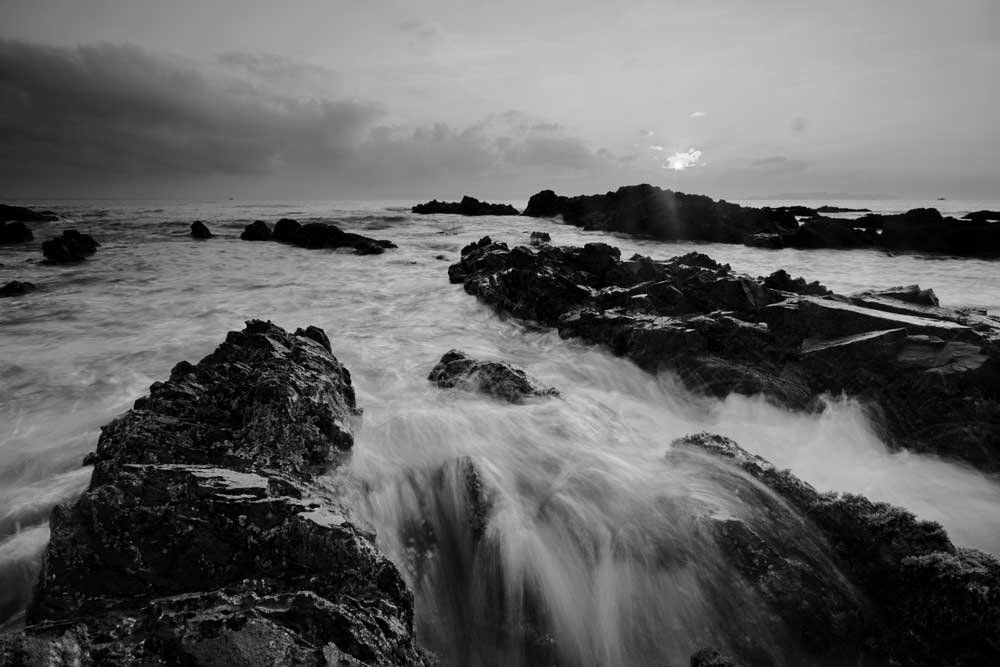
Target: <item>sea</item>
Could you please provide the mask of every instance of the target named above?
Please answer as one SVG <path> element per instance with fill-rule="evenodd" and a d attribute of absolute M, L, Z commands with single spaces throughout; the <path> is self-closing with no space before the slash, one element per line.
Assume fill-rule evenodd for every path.
<path fill-rule="evenodd" d="M 955 461 L 888 448 L 862 407 L 846 396 L 828 396 L 823 411 L 799 414 L 752 395 L 713 399 L 689 393 L 668 373 L 651 375 L 607 351 L 496 314 L 448 280 L 447 271 L 465 245 L 486 235 L 512 245 L 527 244 L 531 231 L 547 231 L 558 246 L 600 241 L 661 260 L 696 249 L 753 277 L 782 269 L 842 293 L 914 283 L 934 290 L 943 306 L 981 308 L 1000 315 L 1000 261 L 865 250 L 771 250 L 719 244 L 668 243 L 584 230 L 549 219 L 410 214 L 414 201 L 317 201 L 313 202 L 64 200 L 7 202 L 57 212 L 61 221 L 31 224 L 35 242 L 0 247 L 0 284 L 23 279 L 38 285 L 36 293 L 0 300 L 0 620 L 10 626 L 20 621 L 49 536 L 47 517 L 56 504 L 74 500 L 87 486 L 91 471 L 80 462 L 96 445 L 101 426 L 127 409 L 180 360 L 198 361 L 249 318 L 266 319 L 288 329 L 316 324 L 328 333 L 334 353 L 350 370 L 363 413 L 351 462 L 338 476 L 360 519 L 374 528 L 380 546 L 399 564 L 416 592 L 418 631 L 447 664 L 503 664 L 501 649 L 481 654 L 447 622 L 457 613 L 414 566 L 405 528 L 435 494 L 452 493 L 432 472 L 468 456 L 499 500 L 488 530 L 507 580 L 530 585 L 551 618 L 561 651 L 583 665 L 682 664 L 702 640 L 707 601 L 690 579 L 660 577 L 642 554 L 666 535 L 684 543 L 691 517 L 700 512 L 750 512 L 717 478 L 692 466 L 670 466 L 664 458 L 675 438 L 702 431 L 719 432 L 824 491 L 857 493 L 905 507 L 921 518 L 942 523 L 955 543 L 1000 554 L 1000 481 Z M 481 395 L 434 387 L 426 377 L 441 355 L 455 347 L 477 357 L 504 359 L 560 390 L 561 397 L 511 407 Z M 399 248 L 374 257 L 238 239 L 249 221 L 285 218 L 336 223 L 345 230 L 394 241 Z M 834 204 L 892 213 L 925 206 L 953 215 L 1000 207 L 1000 201 L 754 201 L 746 205 Z M 91 234 L 102 244 L 93 257 L 77 265 L 49 265 L 41 262 L 40 242 L 67 227 Z M 629 651 L 637 632 L 659 632 L 665 639 L 638 655 Z M 216 237 L 196 242 L 188 233 L 191 221 L 204 220 Z M 703 550 L 699 567 L 711 568 L 718 555 Z"/>

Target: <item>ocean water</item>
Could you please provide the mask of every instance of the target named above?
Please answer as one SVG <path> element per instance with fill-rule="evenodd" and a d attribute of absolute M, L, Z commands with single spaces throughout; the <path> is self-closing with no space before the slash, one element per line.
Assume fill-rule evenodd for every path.
<path fill-rule="evenodd" d="M 23 298 L 0 299 L 0 622 L 24 608 L 48 535 L 46 517 L 54 504 L 71 500 L 85 488 L 91 471 L 79 464 L 96 443 L 100 426 L 127 408 L 180 360 L 198 361 L 248 318 L 269 319 L 286 328 L 315 324 L 327 330 L 335 355 L 351 370 L 363 416 L 351 465 L 341 474 L 360 516 L 375 527 L 380 544 L 411 578 L 424 639 L 451 664 L 505 664 L 518 647 L 478 652 L 454 632 L 454 620 L 470 603 L 441 595 L 440 573 L 417 567 L 407 533 L 415 518 L 435 504 L 439 523 L 458 522 L 446 499 L 456 491 L 446 480 L 460 457 L 471 459 L 499 500 L 487 532 L 495 550 L 490 571 L 502 571 L 511 596 L 529 589 L 570 665 L 682 664 L 701 642 L 722 640 L 705 629 L 704 617 L 718 613 L 691 572 L 657 573 L 643 557 L 665 535 L 699 553 L 707 568 L 720 557 L 684 527 L 691 517 L 724 513 L 752 520 L 753 514 L 708 465 L 666 459 L 672 439 L 703 430 L 721 433 L 824 490 L 856 492 L 907 507 L 921 517 L 941 522 L 955 542 L 1000 554 L 1000 482 L 954 462 L 888 449 L 857 404 L 834 396 L 821 414 L 795 414 L 753 397 L 711 399 L 690 395 L 668 374 L 652 376 L 605 351 L 499 317 L 446 278 L 463 245 L 486 234 L 512 244 L 527 243 L 530 231 L 548 231 L 557 245 L 604 241 L 660 259 L 696 249 L 755 277 L 782 268 L 841 292 L 914 283 L 933 288 L 944 305 L 1000 309 L 1000 262 L 866 251 L 764 250 L 732 245 L 660 243 L 580 230 L 548 219 L 410 215 L 410 202 L 206 202 L 38 201 L 17 203 L 56 210 L 64 221 L 32 224 L 36 243 L 0 247 L 0 284 L 15 279 L 35 282 L 40 290 Z M 562 391 L 562 397 L 509 407 L 475 394 L 435 389 L 425 378 L 437 360 L 451 348 L 509 361 Z M 395 241 L 400 248 L 375 257 L 238 240 L 247 221 L 282 217 L 333 222 L 350 231 Z M 72 266 L 42 265 L 39 242 L 69 226 L 93 235 L 103 244 L 91 260 Z M 857 202 L 876 210 L 895 211 L 923 204 L 957 213 L 1000 206 L 997 202 Z M 196 242 L 187 234 L 192 220 L 205 220 L 217 238 Z M 672 641 L 651 642 L 649 633 L 665 633 Z M 795 664 L 795 650 L 788 650 L 780 664 Z"/>

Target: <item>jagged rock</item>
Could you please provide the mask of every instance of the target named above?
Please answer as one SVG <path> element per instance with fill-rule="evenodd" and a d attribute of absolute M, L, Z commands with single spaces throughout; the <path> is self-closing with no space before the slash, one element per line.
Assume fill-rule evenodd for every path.
<path fill-rule="evenodd" d="M 443 388 L 458 387 L 480 392 L 503 399 L 512 403 L 518 403 L 531 396 L 558 396 L 558 390 L 545 386 L 529 376 L 522 370 L 515 367 L 506 362 L 475 360 L 459 350 L 451 350 L 445 354 L 429 374 L 428 379 Z"/>
<path fill-rule="evenodd" d="M 372 535 L 351 521 L 349 509 L 312 479 L 339 463 L 353 445 L 352 422 L 358 414 L 348 371 L 331 355 L 326 335 L 314 326 L 291 334 L 268 322 L 250 321 L 242 332 L 230 332 L 222 345 L 198 364 L 178 363 L 167 382 L 156 382 L 134 408 L 104 427 L 96 451 L 86 460 L 95 466 L 89 489 L 74 504 L 55 508 L 51 518 L 52 535 L 24 634 L 0 641 L 0 662 L 42 663 L 51 655 L 72 655 L 82 664 L 335 664 L 424 665 L 429 660 L 414 644 L 412 597 L 397 569 L 376 548 Z"/>
<path fill-rule="evenodd" d="M 808 248 L 857 248 L 871 245 L 871 240 L 862 233 L 857 231 L 844 221 L 827 218 L 814 218 L 804 222 L 794 234 L 788 236 L 784 241 L 789 247 Z"/>
<path fill-rule="evenodd" d="M 266 222 L 261 220 L 256 220 L 246 226 L 240 236 L 241 240 L 250 241 L 268 241 L 272 239 L 272 231 Z"/>
<path fill-rule="evenodd" d="M 17 206 L 4 205 L 0 204 L 0 223 L 12 221 L 25 222 L 42 222 L 57 221 L 61 218 L 51 211 L 35 211 L 29 208 Z"/>
<path fill-rule="evenodd" d="M 534 246 L 538 246 L 547 243 L 551 242 L 551 236 L 545 232 L 541 232 L 535 231 L 531 232 L 530 239 L 530 244 Z"/>
<path fill-rule="evenodd" d="M 897 664 L 918 667 L 943 665 L 966 666 L 996 664 L 1000 659 L 1000 636 L 994 630 L 1000 626 L 1000 561 L 980 551 L 954 547 L 939 524 L 919 520 L 905 510 L 855 495 L 822 494 L 787 471 L 779 471 L 764 459 L 750 454 L 727 438 L 703 433 L 674 441 L 672 448 L 699 449 L 734 465 L 778 495 L 800 515 L 818 529 L 837 558 L 840 570 L 875 607 L 878 615 L 860 628 L 867 635 L 861 647 L 868 655 L 860 655 L 844 664 Z M 806 616 L 823 611 L 821 606 L 802 606 L 797 613 Z M 804 592 L 794 586 L 787 591 L 793 601 Z M 762 563 L 765 569 L 782 562 Z"/>
<path fill-rule="evenodd" d="M 932 289 L 923 290 L 917 285 L 910 285 L 883 289 L 866 291 L 852 296 L 852 301 L 859 305 L 867 298 L 875 300 L 890 299 L 918 305 L 936 307 L 940 305 L 939 300 Z"/>
<path fill-rule="evenodd" d="M 6 297 L 21 296 L 35 290 L 36 286 L 32 283 L 25 281 L 18 281 L 14 280 L 7 283 L 0 287 L 0 297 Z"/>
<path fill-rule="evenodd" d="M 52 263 L 67 263 L 83 261 L 87 257 L 95 253 L 100 244 L 90 235 L 82 234 L 75 229 L 63 230 L 62 235 L 45 241 L 42 245 L 42 251 L 46 259 Z"/>
<path fill-rule="evenodd" d="M 10 244 L 27 242 L 33 240 L 34 236 L 30 229 L 24 223 L 19 221 L 11 222 L 4 222 L 0 221 L 0 244 Z"/>
<path fill-rule="evenodd" d="M 894 298 L 900 295 L 928 302 L 930 294 L 908 289 L 891 291 L 892 296 L 863 296 L 849 299 L 780 271 L 762 280 L 740 275 L 702 254 L 692 253 L 660 263 L 638 255 L 624 261 L 611 246 L 512 248 L 486 237 L 463 248 L 461 260 L 449 268 L 449 279 L 499 312 L 557 329 L 562 337 L 577 337 L 606 347 L 651 372 L 671 371 L 693 390 L 721 397 L 733 392 L 763 395 L 796 409 L 819 409 L 823 393 L 846 393 L 873 407 L 893 445 L 959 458 L 989 470 L 1000 470 L 1000 319 L 969 311 L 958 311 Z"/>
<path fill-rule="evenodd" d="M 481 201 L 469 196 L 464 196 L 461 202 L 440 202 L 435 199 L 424 204 L 419 204 L 412 207 L 411 212 L 418 214 L 457 214 L 469 216 L 496 215 L 519 215 L 518 210 L 508 204 L 495 204 Z"/>
<path fill-rule="evenodd" d="M 190 233 L 193 238 L 200 239 L 207 239 L 212 238 L 212 234 L 207 226 L 203 221 L 198 220 L 191 223 L 191 229 Z"/>

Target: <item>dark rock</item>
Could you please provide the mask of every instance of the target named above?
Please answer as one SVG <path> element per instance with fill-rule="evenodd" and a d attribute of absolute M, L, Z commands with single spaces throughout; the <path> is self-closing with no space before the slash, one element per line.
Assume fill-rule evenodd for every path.
<path fill-rule="evenodd" d="M 717 202 L 705 196 L 684 194 L 644 184 L 623 187 L 603 195 L 562 197 L 549 190 L 543 191 L 531 197 L 524 214 L 533 217 L 553 217 L 560 214 L 565 222 L 588 229 L 615 231 L 667 240 L 683 240 L 740 243 L 748 236 L 760 233 L 787 233 L 796 229 L 798 225 L 793 215 L 779 211 L 748 208 L 722 201 Z"/>
<path fill-rule="evenodd" d="M 817 209 L 815 209 L 801 205 L 791 205 L 793 206 L 771 207 L 763 207 L 762 210 L 771 211 L 781 214 L 786 214 L 798 217 L 815 217 L 817 214 Z"/>
<path fill-rule="evenodd" d="M 0 244 L 10 244 L 26 242 L 33 240 L 34 236 L 30 229 L 24 223 L 19 221 L 13 222 L 0 222 Z"/>
<path fill-rule="evenodd" d="M 57 221 L 61 218 L 51 211 L 35 211 L 29 208 L 24 207 L 4 205 L 0 204 L 0 223 L 11 221 L 28 222 L 44 222 Z"/>
<path fill-rule="evenodd" d="M 285 218 L 276 222 L 273 238 L 277 241 L 311 249 L 326 249 L 353 248 L 356 254 L 366 255 L 381 254 L 388 248 L 396 248 L 395 244 L 387 240 L 378 240 L 357 234 L 346 232 L 337 226 L 329 223 L 316 222 L 301 224 L 292 219 Z"/>
<path fill-rule="evenodd" d="M 785 247 L 784 237 L 780 234 L 776 233 L 758 233 L 747 236 L 744 240 L 744 244 L 748 246 L 772 249 L 780 249 Z"/>
<path fill-rule="evenodd" d="M 270 228 L 266 222 L 261 220 L 256 220 L 246 226 L 240 237 L 243 241 L 268 241 L 272 239 L 272 233 Z"/>
<path fill-rule="evenodd" d="M 804 222 L 796 232 L 785 239 L 786 244 L 790 247 L 807 248 L 855 248 L 871 245 L 870 240 L 861 233 L 857 231 L 843 221 L 826 218 L 814 218 Z"/>
<path fill-rule="evenodd" d="M 861 219 L 881 222 L 882 233 L 879 239 L 880 246 L 893 251 L 935 252 L 967 256 L 1000 256 L 1000 225 L 979 220 L 957 220 L 953 218 L 943 218 L 936 209 L 915 209 L 903 214 L 884 216 L 866 216 Z"/>
<path fill-rule="evenodd" d="M 922 290 L 917 284 L 908 286 L 892 287 L 879 290 L 872 290 L 853 295 L 851 299 L 891 299 L 897 301 L 901 301 L 911 304 L 936 307 L 940 305 L 937 297 L 932 289 Z"/>
<path fill-rule="evenodd" d="M 351 522 L 349 511 L 313 482 L 315 476 L 338 464 L 354 444 L 350 425 L 358 413 L 349 374 L 329 352 L 325 334 L 313 326 L 293 335 L 268 322 L 252 321 L 198 364 L 178 363 L 167 382 L 156 382 L 134 408 L 104 427 L 95 453 L 87 458 L 95 466 L 90 486 L 75 504 L 57 508 L 51 518 L 52 535 L 25 632 L 0 640 L 0 663 L 46 664 L 46 656 L 73 655 L 77 664 L 344 664 L 423 665 L 429 661 L 414 644 L 412 596 L 395 566 L 377 550 L 372 535 Z"/>
<path fill-rule="evenodd" d="M 848 213 L 861 212 L 865 213 L 872 211 L 867 208 L 849 208 L 827 205 L 817 207 L 816 211 L 818 214 L 837 213 Z"/>
<path fill-rule="evenodd" d="M 530 244 L 534 246 L 542 245 L 551 241 L 551 236 L 545 232 L 541 232 L 535 231 L 531 232 L 530 239 Z"/>
<path fill-rule="evenodd" d="M 63 231 L 62 235 L 45 241 L 42 245 L 42 251 L 46 259 L 52 263 L 67 263 L 83 261 L 87 257 L 95 253 L 100 244 L 90 235 L 82 234 L 74 229 Z"/>
<path fill-rule="evenodd" d="M 428 379 L 443 388 L 457 387 L 480 392 L 503 399 L 512 403 L 518 403 L 530 396 L 558 396 L 558 390 L 543 385 L 526 374 L 523 370 L 516 368 L 505 362 L 475 360 L 459 350 L 451 350 L 445 354 L 429 374 Z"/>
<path fill-rule="evenodd" d="M 739 665 L 731 658 L 717 651 L 708 649 L 703 649 L 692 655 L 690 662 L 690 667 L 739 667 Z"/>
<path fill-rule="evenodd" d="M 207 239 L 212 238 L 212 234 L 205 223 L 202 221 L 198 220 L 191 223 L 191 237 L 198 239 Z"/>
<path fill-rule="evenodd" d="M 287 218 L 281 218 L 275 225 L 273 235 L 274 240 L 287 243 L 298 243 L 301 230 L 301 225 L 296 220 Z"/>
<path fill-rule="evenodd" d="M 762 279 L 763 285 L 768 288 L 779 291 L 799 294 L 804 295 L 811 295 L 826 296 L 832 292 L 817 281 L 807 283 L 804 278 L 800 277 L 793 279 L 790 276 L 784 269 L 779 269 L 767 277 Z"/>
<path fill-rule="evenodd" d="M 606 347 L 651 372 L 666 370 L 675 374 L 692 390 L 722 397 L 731 393 L 760 394 L 795 409 L 822 409 L 822 395 L 846 393 L 868 405 L 888 435 L 890 444 L 958 458 L 988 470 L 1000 470 L 1000 319 L 969 311 L 958 311 L 930 305 L 931 295 L 914 286 L 847 298 L 779 270 L 763 280 L 740 275 L 699 252 L 660 262 L 638 256 L 622 261 L 617 251 L 603 243 L 580 248 L 550 246 L 512 248 L 487 238 L 464 248 L 461 260 L 449 268 L 449 279 L 499 312 L 557 329 L 562 337 L 577 337 Z"/>
<path fill-rule="evenodd" d="M 966 666 L 996 664 L 1000 659 L 1000 636 L 994 630 L 1000 626 L 1000 560 L 977 550 L 954 547 L 939 524 L 921 521 L 905 510 L 854 495 L 822 494 L 787 471 L 779 471 L 762 458 L 750 454 L 728 439 L 703 433 L 673 442 L 675 448 L 696 448 L 728 461 L 770 489 L 817 529 L 837 558 L 839 569 L 875 607 L 876 617 L 864 625 L 863 653 L 843 664 L 893 664 L 918 666 L 957 665 Z M 802 596 L 803 590 L 793 587 L 787 591 L 793 599 Z M 817 607 L 801 607 L 801 615 L 815 614 Z"/>
<path fill-rule="evenodd" d="M 475 198 L 468 196 L 464 196 L 461 202 L 441 202 L 433 200 L 424 204 L 419 204 L 412 207 L 411 212 L 419 214 L 457 214 L 469 216 L 496 215 L 519 215 L 518 211 L 512 206 L 507 204 L 495 204 L 487 202 L 482 202 Z"/>
<path fill-rule="evenodd" d="M 961 218 L 964 220 L 970 220 L 976 222 L 1000 222 L 1000 211 L 982 210 L 968 213 Z"/>
<path fill-rule="evenodd" d="M 15 281 L 17 280 L 6 283 L 0 289 L 0 297 L 4 297 L 21 296 L 35 290 L 36 286 L 32 283 L 24 281 Z"/>

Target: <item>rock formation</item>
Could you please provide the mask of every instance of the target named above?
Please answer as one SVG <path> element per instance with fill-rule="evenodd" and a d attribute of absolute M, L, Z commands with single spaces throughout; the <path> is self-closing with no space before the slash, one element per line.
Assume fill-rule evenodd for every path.
<path fill-rule="evenodd" d="M 16 221 L 14 222 L 0 222 L 0 244 L 10 244 L 27 242 L 33 240 L 34 236 L 30 229 L 22 222 Z"/>
<path fill-rule="evenodd" d="M 0 664 L 164 665 L 168 664 L 425 665 L 430 660 L 414 645 L 412 596 L 395 566 L 377 550 L 371 533 L 355 523 L 333 492 L 314 483 L 315 476 L 340 463 L 353 446 L 352 423 L 358 414 L 349 372 L 332 356 L 326 334 L 314 326 L 291 334 L 268 322 L 252 321 L 197 364 L 177 363 L 167 381 L 154 383 L 132 409 L 103 428 L 96 450 L 86 460 L 95 467 L 89 488 L 73 505 L 57 507 L 51 518 L 52 535 L 24 633 L 0 641 Z"/>
<path fill-rule="evenodd" d="M 28 222 L 40 222 L 59 221 L 59 216 L 50 211 L 35 211 L 29 208 L 17 206 L 4 205 L 0 204 L 0 223 L 11 221 Z"/>
<path fill-rule="evenodd" d="M 820 285 L 776 274 L 764 279 L 742 276 L 699 252 L 659 262 L 638 255 L 622 262 L 618 249 L 599 242 L 580 247 L 509 247 L 486 238 L 463 249 L 461 261 L 449 267 L 450 280 L 502 313 L 557 328 L 562 337 L 577 337 L 605 346 L 650 371 L 668 370 L 680 376 L 691 388 L 714 395 L 762 393 L 788 406 L 803 409 L 818 408 L 820 395 L 846 393 L 869 405 L 888 431 L 894 445 L 965 460 L 989 471 L 1000 470 L 1000 319 L 972 310 L 953 310 L 931 304 L 931 295 L 913 287 L 847 297 L 831 294 Z"/>
<path fill-rule="evenodd" d="M 0 297 L 6 297 L 21 296 L 35 290 L 36 286 L 32 283 L 25 281 L 18 281 L 14 280 L 7 283 L 0 287 Z"/>
<path fill-rule="evenodd" d="M 193 238 L 200 239 L 207 239 L 212 238 L 213 235 L 207 226 L 203 221 L 198 220 L 191 223 L 191 229 L 190 233 Z"/>
<path fill-rule="evenodd" d="M 512 403 L 518 403 L 531 396 L 549 396 L 558 395 L 558 390 L 548 387 L 527 375 L 523 370 L 516 368 L 505 362 L 476 360 L 458 350 L 451 350 L 444 355 L 430 373 L 428 379 L 443 388 L 459 387 L 477 391 L 500 398 Z"/>
<path fill-rule="evenodd" d="M 70 263 L 82 261 L 95 253 L 100 244 L 90 235 L 81 233 L 74 229 L 64 230 L 61 236 L 52 238 L 42 243 L 42 251 L 46 259 L 52 263 Z"/>
<path fill-rule="evenodd" d="M 385 249 L 397 247 L 393 242 L 386 240 L 379 240 L 344 231 L 335 225 L 317 222 L 302 224 L 293 219 L 283 218 L 276 223 L 273 234 L 267 224 L 262 221 L 256 221 L 247 227 L 241 237 L 245 240 L 273 240 L 305 248 L 320 249 L 353 248 L 358 255 L 382 254 Z"/>
<path fill-rule="evenodd" d="M 516 208 L 508 204 L 496 204 L 482 201 L 469 196 L 464 196 L 461 202 L 440 202 L 436 200 L 413 206 L 410 212 L 418 214 L 457 214 L 469 216 L 498 215 L 504 216 L 509 215 L 520 215 Z"/>

